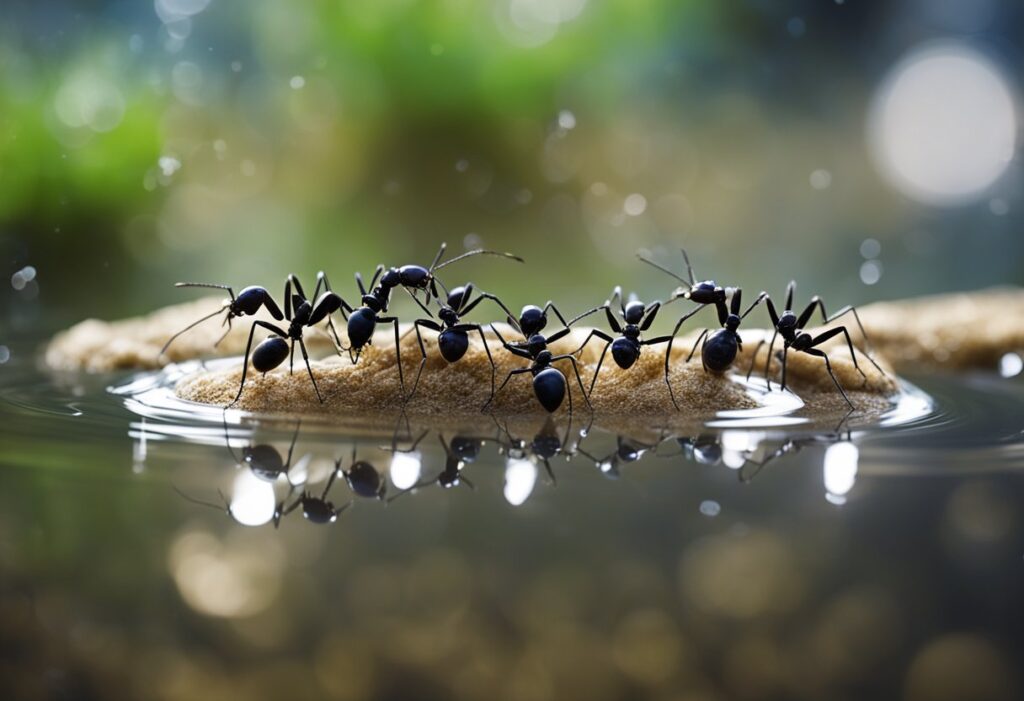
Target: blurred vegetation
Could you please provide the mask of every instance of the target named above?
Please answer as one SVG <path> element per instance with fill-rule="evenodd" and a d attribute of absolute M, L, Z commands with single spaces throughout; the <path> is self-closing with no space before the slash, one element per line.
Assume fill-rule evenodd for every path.
<path fill-rule="evenodd" d="M 290 270 L 308 276 L 325 267 L 345 292 L 356 269 L 429 260 L 440 241 L 513 250 L 529 260 L 525 268 L 481 261 L 453 269 L 520 305 L 553 296 L 571 309 L 602 300 L 617 282 L 648 297 L 667 295 L 671 280 L 650 275 L 632 256 L 637 247 L 659 247 L 667 263 L 680 265 L 675 247 L 688 245 L 702 274 L 756 288 L 779 289 L 789 278 L 845 302 L 1021 279 L 1015 200 L 1016 165 L 988 196 L 1009 200 L 1009 215 L 993 216 L 987 199 L 956 209 L 933 209 L 910 201 L 881 182 L 867 155 L 863 132 L 867 106 L 876 83 L 909 46 L 936 36 L 967 35 L 934 10 L 918 18 L 906 8 L 846 3 L 707 3 L 660 0 L 495 0 L 277 3 L 266 0 L 238 4 L 200 0 L 156 0 L 155 6 L 116 2 L 5 3 L 0 34 L 0 252 L 8 275 L 29 264 L 40 272 L 30 289 L 0 294 L 3 316 L 16 326 L 58 327 L 84 316 L 114 317 L 182 299 L 169 285 L 180 278 L 278 286 Z M 993 46 L 1017 36 L 1019 9 L 997 3 L 984 30 L 970 33 Z M 874 290 L 858 279 L 864 238 L 879 240 L 884 273 Z M 824 186 L 808 184 L 814 172 L 825 172 Z"/>

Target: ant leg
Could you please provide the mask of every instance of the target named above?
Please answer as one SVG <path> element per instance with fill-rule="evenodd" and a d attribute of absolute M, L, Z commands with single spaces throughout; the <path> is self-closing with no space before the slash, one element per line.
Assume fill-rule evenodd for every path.
<path fill-rule="evenodd" d="M 235 399 L 226 407 L 230 407 L 238 402 L 242 394 L 244 387 L 244 383 L 246 379 L 250 353 L 256 327 L 259 326 L 267 329 L 283 338 L 287 338 L 287 333 L 281 329 L 267 322 L 257 320 L 252 323 L 243 362 L 243 371 L 239 389 Z"/>
<path fill-rule="evenodd" d="M 814 296 L 811 300 L 808 305 L 799 316 L 797 320 L 797 329 L 803 329 L 810 320 L 813 313 L 816 308 L 820 309 L 823 323 L 828 323 L 828 319 L 823 302 L 820 297 Z"/>
<path fill-rule="evenodd" d="M 647 331 L 653 323 L 662 305 L 660 301 L 654 302 L 646 308 L 644 317 L 641 322 L 640 327 L 641 332 Z"/>
<path fill-rule="evenodd" d="M 787 386 L 787 370 L 788 348 L 788 344 L 784 344 L 782 362 L 781 390 L 786 392 Z"/>
<path fill-rule="evenodd" d="M 404 400 L 406 395 L 400 345 L 399 325 L 399 321 L 397 317 L 378 317 L 376 322 L 383 323 L 392 323 L 394 327 L 395 351 L 400 380 L 401 392 Z"/>
<path fill-rule="evenodd" d="M 528 360 L 532 360 L 532 357 L 528 351 L 522 348 L 520 348 L 508 342 L 497 330 L 493 323 L 489 325 L 492 331 L 498 338 L 506 350 L 514 355 L 524 358 Z"/>
<path fill-rule="evenodd" d="M 796 280 L 792 280 L 787 284 L 786 291 L 786 297 L 785 310 L 793 310 L 793 302 L 796 286 Z"/>
<path fill-rule="evenodd" d="M 589 393 L 592 393 L 604 359 L 613 341 L 611 337 L 594 328 L 580 347 L 571 354 L 574 356 L 583 350 L 592 337 L 596 336 L 601 339 L 606 341 L 605 345 L 602 351 L 595 369 L 589 391 Z"/>
<path fill-rule="evenodd" d="M 554 474 L 549 461 L 547 458 L 543 458 L 543 463 L 551 485 L 553 487 L 557 487 L 557 481 Z"/>
<path fill-rule="evenodd" d="M 498 393 L 503 389 L 513 376 L 516 375 L 531 372 L 532 367 L 524 367 L 526 368 L 521 368 L 510 371 L 505 379 L 492 396 L 484 405 L 485 408 L 489 406 Z"/>
<path fill-rule="evenodd" d="M 506 316 L 514 320 L 515 316 L 507 306 L 495 295 L 485 292 L 480 292 L 478 297 L 473 301 L 464 306 L 458 312 L 460 316 L 466 315 L 482 301 L 485 299 L 491 300 L 500 307 Z M 512 324 L 518 329 L 518 324 Z"/>
<path fill-rule="evenodd" d="M 811 347 L 816 346 L 840 334 L 844 335 L 856 370 L 861 374 L 865 385 L 867 382 L 867 376 L 859 366 L 857 361 L 854 347 L 850 336 L 845 326 L 839 326 L 822 333 L 813 339 L 811 343 Z"/>
<path fill-rule="evenodd" d="M 433 313 L 430 310 L 413 292 L 407 288 L 403 286 L 403 287 L 409 295 L 424 311 L 430 318 L 434 317 Z"/>
<path fill-rule="evenodd" d="M 427 359 L 427 355 L 420 330 L 423 320 L 416 320 L 413 324 L 413 328 L 415 332 L 420 352 L 421 352 L 421 359 L 414 382 L 412 390 L 403 402 L 407 404 L 412 398 L 416 392 L 423 368 Z"/>
<path fill-rule="evenodd" d="M 293 453 L 301 426 L 301 419 L 296 422 L 296 428 L 290 444 L 285 465 L 285 472 L 286 476 L 290 469 Z"/>
<path fill-rule="evenodd" d="M 303 339 L 299 338 L 298 341 L 307 369 L 310 378 L 314 387 L 318 400 L 322 404 L 324 400 L 320 393 L 311 368 L 307 351 Z M 293 350 L 294 348 L 294 341 L 293 343 Z"/>
<path fill-rule="evenodd" d="M 828 318 L 825 323 L 830 323 L 834 321 L 845 314 L 852 313 L 854 317 L 864 342 L 866 350 L 861 352 L 882 375 L 888 377 L 887 373 L 879 366 L 872 356 L 873 351 L 872 346 L 860 319 L 855 306 L 849 305 Z"/>
<path fill-rule="evenodd" d="M 761 338 L 754 349 L 752 355 L 750 364 L 746 376 L 746 380 L 749 381 L 756 362 L 756 357 L 761 348 L 765 345 L 766 341 L 762 338 Z"/>
<path fill-rule="evenodd" d="M 819 349 L 813 348 L 807 348 L 804 352 L 810 355 L 824 358 L 826 368 L 834 384 L 839 391 L 850 408 L 854 409 L 855 407 L 847 395 L 845 391 L 834 374 L 827 354 Z"/>
<path fill-rule="evenodd" d="M 566 323 L 565 319 L 553 302 L 549 300 L 544 306 L 542 310 L 545 314 L 549 309 L 553 311 L 557 317 L 564 327 L 569 327 L 570 323 Z"/>
<path fill-rule="evenodd" d="M 696 354 L 697 347 L 701 345 L 701 341 L 708 335 L 709 329 L 705 328 L 697 338 L 695 343 L 693 347 L 687 357 L 685 362 L 688 363 L 692 360 L 692 357 Z"/>
<path fill-rule="evenodd" d="M 219 338 L 214 344 L 214 348 L 217 348 L 221 342 L 225 339 L 232 329 L 232 316 L 229 314 L 225 319 L 224 323 L 227 327 L 227 329 Z"/>
<path fill-rule="evenodd" d="M 496 365 L 489 349 L 483 329 L 480 325 L 471 325 L 473 326 L 465 325 L 469 328 L 475 328 L 479 334 L 492 369 L 491 378 L 491 392 L 490 397 L 487 402 L 482 406 L 486 407 L 491 402 L 496 392 Z"/>
<path fill-rule="evenodd" d="M 289 368 L 289 375 L 293 375 L 294 354 L 295 344 L 293 340 L 290 347 Z"/>
<path fill-rule="evenodd" d="M 572 355 L 562 355 L 560 356 L 553 356 L 551 359 L 552 362 L 563 359 L 569 360 L 573 367 L 574 371 L 580 390 L 584 397 L 589 409 L 593 412 L 593 408 L 588 395 L 583 385 L 576 358 Z"/>

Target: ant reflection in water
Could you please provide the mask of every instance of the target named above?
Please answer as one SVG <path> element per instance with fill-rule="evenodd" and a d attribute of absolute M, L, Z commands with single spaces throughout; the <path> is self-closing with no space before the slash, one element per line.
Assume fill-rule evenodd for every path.
<path fill-rule="evenodd" d="M 611 479 L 618 479 L 621 475 L 620 466 L 636 463 L 642 459 L 648 451 L 655 450 L 664 438 L 651 445 L 626 436 L 616 435 L 616 448 L 602 457 L 598 457 L 577 446 L 577 452 L 592 461 L 602 474 Z"/>

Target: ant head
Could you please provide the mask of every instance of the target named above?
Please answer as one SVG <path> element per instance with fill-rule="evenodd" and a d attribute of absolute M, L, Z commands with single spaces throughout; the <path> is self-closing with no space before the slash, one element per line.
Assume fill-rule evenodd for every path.
<path fill-rule="evenodd" d="M 730 331 L 735 332 L 739 328 L 741 320 L 740 316 L 734 313 L 730 313 L 727 317 L 725 322 L 724 327 Z"/>
<path fill-rule="evenodd" d="M 629 302 L 625 307 L 625 309 L 623 317 L 627 324 L 638 324 L 643 317 L 646 308 L 643 302 L 634 300 Z"/>
<path fill-rule="evenodd" d="M 535 334 L 530 336 L 527 342 L 527 349 L 532 355 L 536 356 L 543 351 L 545 351 L 547 343 L 545 337 L 539 334 Z"/>
<path fill-rule="evenodd" d="M 396 268 L 391 268 L 385 272 L 380 279 L 380 284 L 385 287 L 392 288 L 399 286 L 401 283 L 401 278 L 400 271 Z"/>
<path fill-rule="evenodd" d="M 455 310 L 451 306 L 446 306 L 439 310 L 438 315 L 442 322 L 449 326 L 455 325 L 458 321 L 459 317 Z"/>
<path fill-rule="evenodd" d="M 455 310 L 461 309 L 465 301 L 466 286 L 459 286 L 451 289 L 447 296 L 447 305 Z"/>
<path fill-rule="evenodd" d="M 779 331 L 795 329 L 798 321 L 796 315 L 791 311 L 785 311 L 779 319 L 777 327 Z"/>
<path fill-rule="evenodd" d="M 712 303 L 719 299 L 724 299 L 724 290 L 720 287 L 712 280 L 708 280 L 694 284 L 688 291 L 684 292 L 683 297 L 701 304 Z"/>
<path fill-rule="evenodd" d="M 528 336 L 533 336 L 545 328 L 547 321 L 546 313 L 539 307 L 532 305 L 524 306 L 520 314 L 519 325 L 524 335 Z"/>

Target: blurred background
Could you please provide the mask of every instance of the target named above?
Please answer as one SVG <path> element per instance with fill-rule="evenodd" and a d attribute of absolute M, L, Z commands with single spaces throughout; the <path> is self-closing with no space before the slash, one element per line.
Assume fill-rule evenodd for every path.
<path fill-rule="evenodd" d="M 619 281 L 646 297 L 667 295 L 671 280 L 641 267 L 632 254 L 641 246 L 655 249 L 666 263 L 681 267 L 678 245 L 691 248 L 700 275 L 779 293 L 790 276 L 837 304 L 1024 280 L 1017 147 L 1023 6 L 996 0 L 815 1 L 706 3 L 689 0 L 382 0 L 378 2 L 51 1 L 5 0 L 0 25 L 0 258 L 12 283 L 2 285 L 3 318 L 18 327 L 36 320 L 45 302 L 47 330 L 90 315 L 112 318 L 187 298 L 170 286 L 179 278 L 280 286 L 287 271 L 311 277 L 322 266 L 353 297 L 352 273 L 378 264 L 428 263 L 439 243 L 509 249 L 528 258 L 525 268 L 484 260 L 448 272 L 453 283 L 463 274 L 518 305 L 554 297 L 572 310 L 601 301 Z"/>

